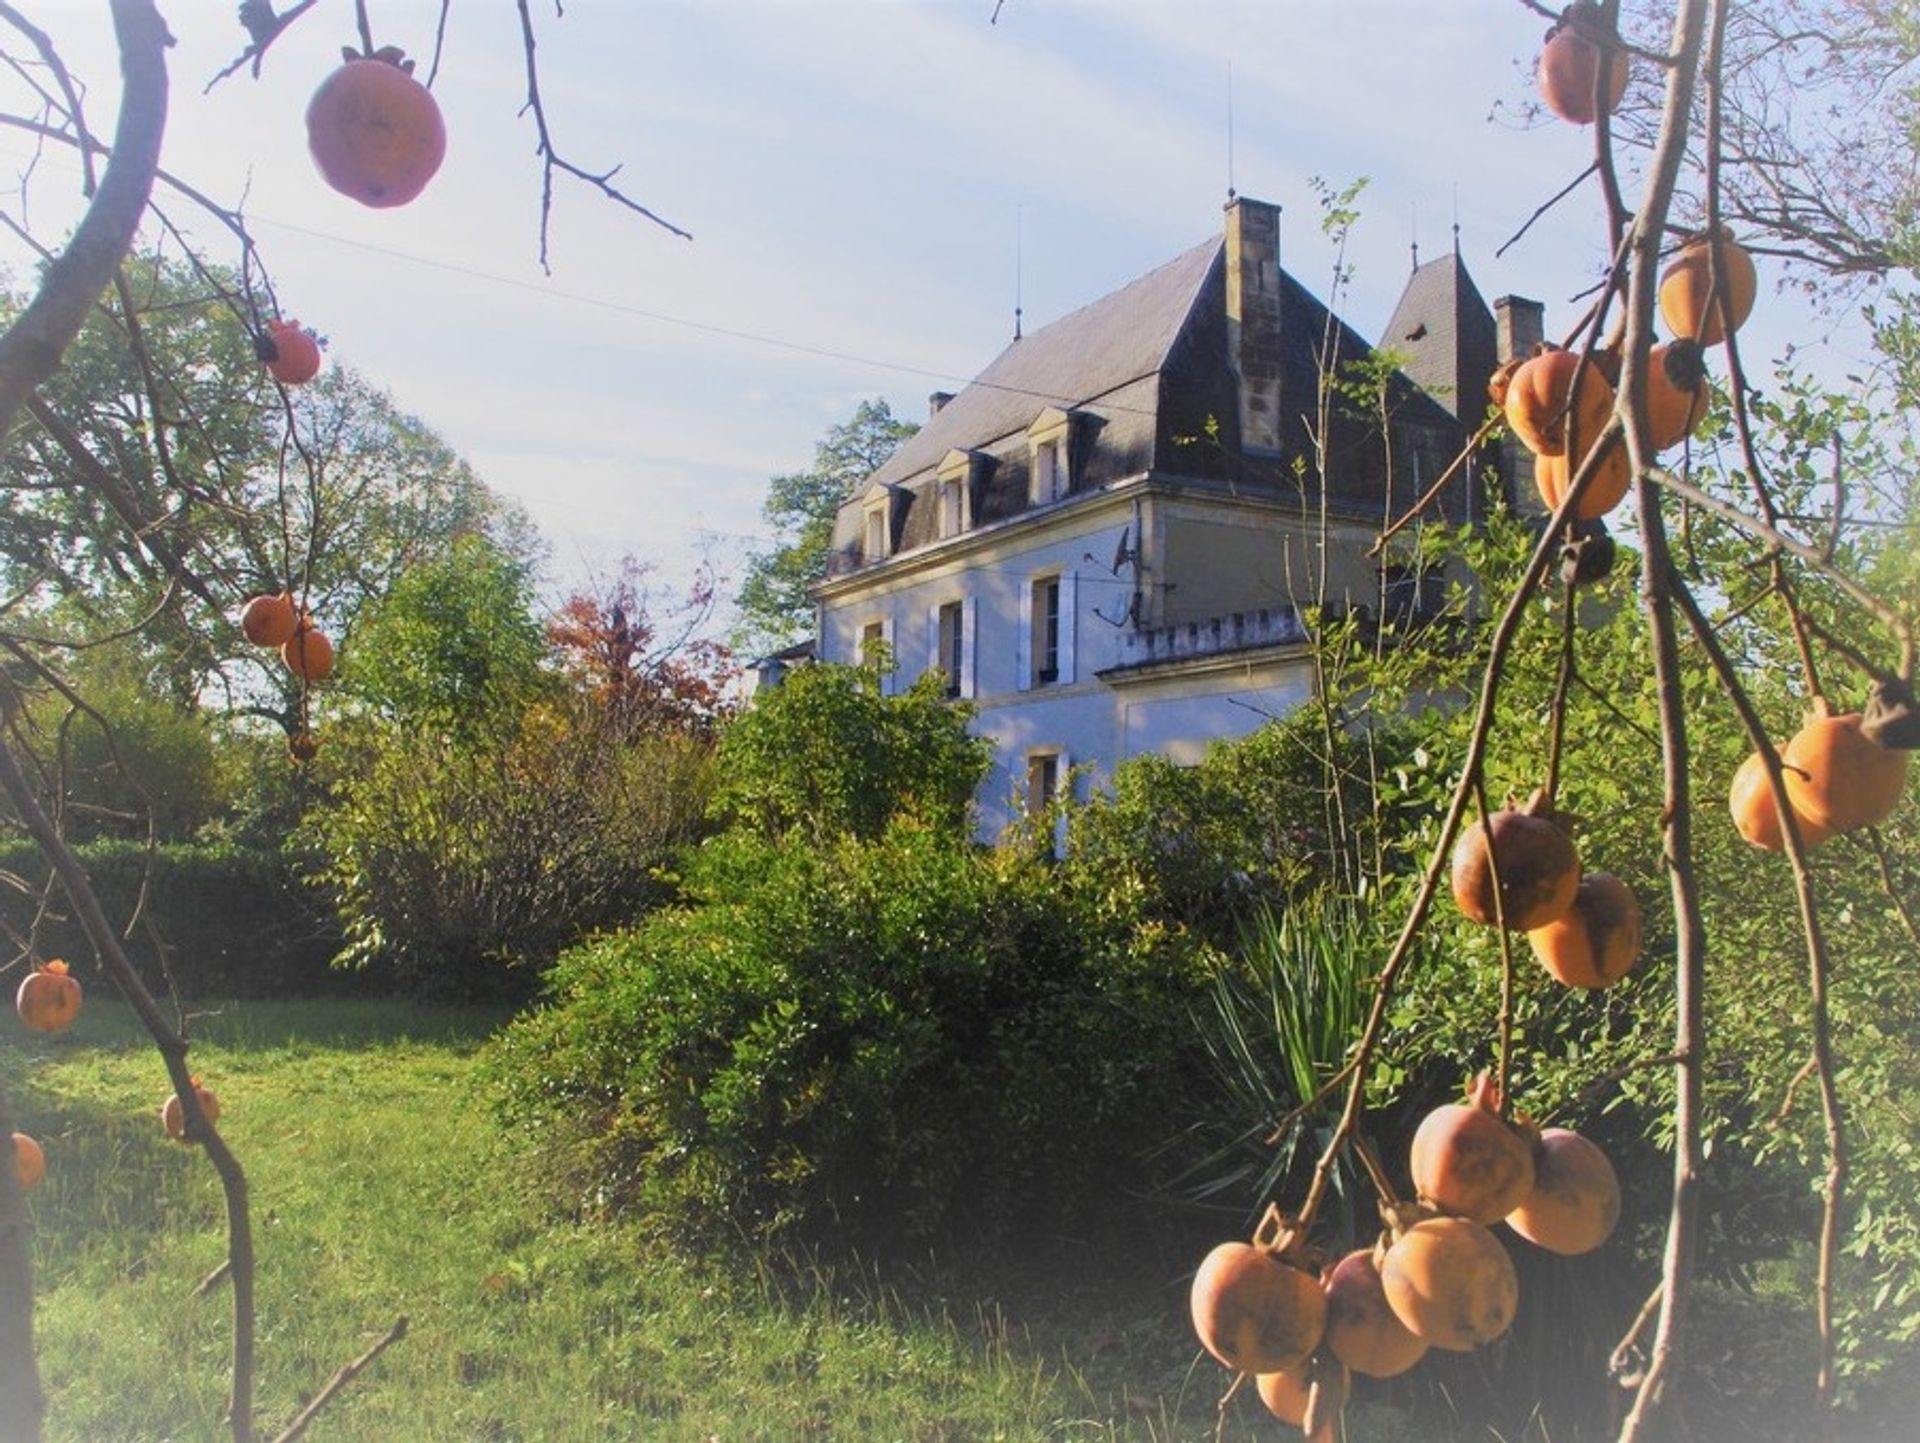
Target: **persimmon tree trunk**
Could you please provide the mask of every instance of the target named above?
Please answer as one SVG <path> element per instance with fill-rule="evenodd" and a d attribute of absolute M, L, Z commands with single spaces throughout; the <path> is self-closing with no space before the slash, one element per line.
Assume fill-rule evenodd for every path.
<path fill-rule="evenodd" d="M 10 1147 L 0 1159 L 0 1443 L 37 1443 L 44 1406 L 33 1349 L 32 1312 L 31 1216 L 15 1180 Z M 0 1088 L 0 1141 L 9 1142 L 15 1126 L 5 1088 Z"/>

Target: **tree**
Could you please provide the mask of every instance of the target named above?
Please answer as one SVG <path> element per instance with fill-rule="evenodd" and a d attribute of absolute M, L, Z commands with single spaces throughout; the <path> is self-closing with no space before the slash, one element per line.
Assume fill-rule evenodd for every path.
<path fill-rule="evenodd" d="M 465 740 L 512 726 L 519 711 L 551 686 L 552 677 L 542 671 L 546 650 L 542 628 L 534 613 L 530 568 L 480 535 L 459 538 L 445 555 L 418 562 L 398 577 L 358 631 L 356 648 L 344 664 L 340 688 L 386 726 L 443 732 Z"/>
<path fill-rule="evenodd" d="M 725 646 L 700 634 L 711 617 L 717 595 L 712 574 L 703 566 L 686 597 L 667 605 L 649 581 L 649 566 L 628 557 L 612 580 L 568 597 L 548 624 L 547 637 L 561 668 L 579 693 L 601 711 L 617 735 L 634 737 L 657 733 L 677 733 L 705 738 L 732 712 L 725 689 L 734 676 L 731 654 Z"/>
<path fill-rule="evenodd" d="M 341 678 L 346 704 L 318 766 L 328 790 L 304 820 L 303 836 L 321 860 L 315 877 L 332 895 L 347 942 L 338 960 L 349 966 L 384 965 L 415 993 L 439 997 L 520 989 L 567 945 L 596 928 L 632 922 L 671 892 L 660 873 L 673 851 L 701 831 L 709 793 L 712 726 L 724 711 L 722 657 L 692 636 L 709 609 L 710 588 L 698 588 L 692 602 L 656 618 L 642 568 L 630 563 L 604 595 L 577 594 L 545 622 L 537 616 L 527 568 L 481 537 L 468 537 L 443 558 L 411 568 L 373 610 Z"/>
<path fill-rule="evenodd" d="M 0 547 L 32 569 L 23 591 L 11 590 L 3 608 L 5 669 L 0 681 L 0 790 L 64 889 L 100 961 L 155 1043 L 184 1116 L 184 1140 L 200 1147 L 219 1176 L 226 1204 L 233 1347 L 227 1425 L 236 1443 L 254 1440 L 254 1246 L 245 1172 L 203 1106 L 188 1067 L 189 1040 L 141 982 L 120 935 L 64 834 L 64 778 L 15 723 L 30 692 L 51 691 L 84 708 L 64 673 L 74 648 L 163 626 L 169 611 L 191 597 L 181 633 L 215 656 L 226 618 L 262 581 L 293 587 L 311 604 L 312 558 L 353 544 L 325 534 L 330 517 L 301 503 L 325 492 L 326 425 L 305 426 L 283 389 L 269 393 L 281 417 L 279 457 L 247 508 L 276 519 L 282 542 L 265 566 L 243 567 L 199 544 L 204 527 L 234 501 L 227 489 L 248 475 L 224 468 L 226 430 L 202 419 L 187 400 L 192 372 L 146 344 L 147 326 L 163 314 L 142 302 L 139 272 L 127 264 L 143 224 L 178 237 L 172 201 L 196 208 L 234 241 L 233 286 L 211 265 L 193 264 L 194 272 L 251 337 L 261 335 L 279 307 L 245 219 L 161 168 L 162 139 L 173 95 L 167 62 L 172 36 L 154 0 L 109 0 L 121 72 L 111 136 L 95 130 L 55 38 L 12 5 L 0 6 L 0 51 L 7 88 L 0 125 L 76 154 L 83 213 L 59 247 L 35 242 L 24 218 L 7 217 L 13 232 L 39 246 L 45 263 L 32 294 L 6 317 L 0 340 L 0 427 L 12 476 L 22 445 L 69 470 L 69 517 L 99 522 L 86 564 L 98 557 L 119 580 L 146 588 L 146 606 L 127 616 L 86 615 L 79 635 L 49 635 L 25 621 L 30 601 L 55 583 L 59 550 L 43 558 L 29 545 Z M 32 1347 L 31 1221 L 10 1167 L 0 1171 L 0 1440 L 38 1440 L 44 1404 Z M 124 332 L 134 373 L 105 394 L 136 403 L 98 412 L 56 388 L 62 360 L 109 290 L 108 320 Z M 543 177 L 539 215 L 543 264 L 555 175 L 571 176 L 635 212 L 668 225 L 610 184 L 611 170 L 577 166 L 555 148 L 540 92 L 534 7 L 521 5 L 516 13 L 525 62 L 525 112 L 536 130 Z M 250 0 L 239 8 L 238 55 L 215 83 L 248 69 L 259 76 L 279 35 L 315 8 L 306 2 L 277 13 L 270 0 Z M 376 64 L 390 58 L 373 40 L 373 5 L 354 6 L 364 56 Z M 305 685 L 275 719 L 306 729 Z M 330 1385 L 283 1435 L 291 1438 L 338 1389 Z M 10 1111 L 0 1093 L 0 1138 L 11 1134 Z M 46 437 L 16 429 L 24 413 Z M 380 1346 L 405 1333 L 402 1321 Z M 223 484 L 208 488 L 209 466 Z"/>
<path fill-rule="evenodd" d="M 834 516 L 838 507 L 919 428 L 914 422 L 896 419 L 884 398 L 861 402 L 849 420 L 832 426 L 817 446 L 811 469 L 773 477 L 761 513 L 781 540 L 770 550 L 757 553 L 749 561 L 736 603 L 740 616 L 735 635 L 736 649 L 745 654 L 775 650 L 812 632 L 812 589 L 826 577 Z"/>

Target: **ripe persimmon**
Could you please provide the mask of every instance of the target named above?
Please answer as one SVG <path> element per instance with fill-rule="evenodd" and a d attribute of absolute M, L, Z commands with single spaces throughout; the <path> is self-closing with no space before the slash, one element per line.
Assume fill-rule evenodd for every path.
<path fill-rule="evenodd" d="M 1570 838 L 1562 828 L 1543 814 L 1544 805 L 1536 803 L 1525 810 L 1510 808 L 1490 814 L 1484 823 L 1477 821 L 1462 832 L 1452 855 L 1451 884 L 1454 897 L 1467 916 L 1488 926 L 1504 922 L 1506 929 L 1528 931 L 1560 918 L 1571 907 L 1580 875 L 1579 858 Z M 1497 867 L 1499 883 L 1497 891 L 1493 879 Z"/>
<path fill-rule="evenodd" d="M 1568 1129 L 1552 1128 L 1542 1131 L 1535 1157 L 1535 1187 L 1529 1195 L 1505 1220 L 1516 1233 L 1546 1250 L 1565 1255 L 1577 1255 L 1597 1248 L 1611 1235 L 1618 1221 L 1622 1199 L 1616 1172 L 1603 1151 L 1587 1139 Z"/>
<path fill-rule="evenodd" d="M 20 1191 L 25 1192 L 38 1184 L 44 1176 L 46 1168 L 44 1153 L 40 1145 L 30 1136 L 17 1131 L 12 1133 L 13 1157 L 16 1183 Z"/>
<path fill-rule="evenodd" d="M 1785 849 L 1784 831 L 1768 776 L 1764 757 L 1757 751 L 1749 756 L 1736 771 L 1730 790 L 1729 808 L 1739 834 L 1750 844 L 1765 850 L 1779 852 Z M 1833 830 L 1817 823 L 1794 808 L 1802 844 L 1809 849 L 1832 837 Z"/>
<path fill-rule="evenodd" d="M 1212 1250 L 1197 1271 L 1190 1292 L 1190 1309 L 1195 1332 L 1209 1353 L 1231 1369 L 1255 1374 L 1284 1372 L 1303 1365 L 1321 1341 L 1325 1320 L 1325 1296 L 1316 1278 L 1269 1251 L 1244 1242 L 1225 1242 Z"/>
<path fill-rule="evenodd" d="M 1469 1351 L 1497 1339 L 1509 1328 L 1518 1304 L 1518 1276 L 1504 1248 L 1484 1226 L 1463 1217 L 1434 1217 L 1404 1229 L 1387 1250 L 1380 1266 L 1381 1284 L 1392 1310 L 1409 1329 L 1433 1346 L 1450 1351 Z"/>
<path fill-rule="evenodd" d="M 1910 752 L 1882 747 L 1862 731 L 1862 713 L 1814 717 L 1791 739 L 1781 753 L 1786 791 L 1796 814 L 1836 833 L 1883 822 L 1898 806 L 1907 780 Z"/>
<path fill-rule="evenodd" d="M 1573 4 L 1548 36 L 1538 64 L 1538 88 L 1543 102 L 1555 115 L 1576 125 L 1592 124 L 1599 114 L 1611 114 L 1624 94 L 1628 78 L 1628 58 L 1617 45 L 1606 46 L 1607 72 L 1604 87 L 1599 86 L 1602 46 L 1589 36 L 1594 32 L 1605 33 L 1606 27 L 1598 6 L 1590 3 Z M 1580 28 L 1574 21 L 1584 21 L 1587 29 Z"/>
<path fill-rule="evenodd" d="M 321 353 L 318 340 L 295 320 L 276 319 L 268 323 L 267 334 L 258 341 L 256 349 L 269 374 L 283 385 L 299 385 L 311 380 L 317 375 L 321 364 Z"/>
<path fill-rule="evenodd" d="M 1648 417 L 1653 449 L 1666 450 L 1686 438 L 1705 418 L 1710 400 L 1701 345 L 1684 337 L 1650 350 L 1647 380 Z"/>
<path fill-rule="evenodd" d="M 1662 317 L 1676 336 L 1694 339 L 1704 347 L 1720 343 L 1726 332 L 1717 295 L 1725 294 L 1731 311 L 1733 329 L 1737 330 L 1752 311 L 1757 291 L 1757 276 L 1751 256 L 1723 228 L 1717 236 L 1696 235 L 1679 249 L 1662 275 L 1657 295 Z M 1717 268 L 1717 287 L 1709 274 Z"/>
<path fill-rule="evenodd" d="M 1383 1290 L 1372 1249 L 1359 1249 L 1348 1254 L 1331 1270 L 1325 1281 L 1327 1304 L 1325 1342 L 1328 1350 L 1354 1372 L 1377 1378 L 1394 1377 L 1416 1365 L 1428 1350 L 1428 1343 L 1410 1331 L 1390 1307 Z"/>
<path fill-rule="evenodd" d="M 79 1014 L 82 1002 L 82 990 L 78 981 L 69 974 L 64 960 L 54 959 L 37 968 L 22 980 L 16 994 L 16 1010 L 23 1024 L 32 1031 L 57 1032 L 70 1027 Z"/>
<path fill-rule="evenodd" d="M 284 643 L 281 649 L 283 662 L 295 676 L 310 684 L 324 682 L 331 674 L 334 664 L 334 651 L 329 638 L 309 621 L 303 620 L 293 636 Z"/>
<path fill-rule="evenodd" d="M 1410 1153 L 1411 1176 L 1419 1196 L 1444 1211 L 1487 1225 L 1502 1219 L 1534 1189 L 1533 1140 L 1524 1130 L 1500 1116 L 1495 1086 L 1485 1072 L 1475 1080 L 1466 1103 L 1444 1105 L 1427 1114 L 1415 1132 Z"/>
<path fill-rule="evenodd" d="M 1583 875 L 1566 916 L 1526 933 L 1534 954 L 1555 978 L 1567 986 L 1595 989 L 1607 987 L 1630 971 L 1640 956 L 1642 941 L 1642 912 L 1630 888 L 1610 873 L 1593 872 Z"/>
<path fill-rule="evenodd" d="M 161 1111 L 161 1120 L 168 1135 L 178 1141 L 186 1141 L 185 1108 L 179 1096 L 176 1092 L 167 1098 Z M 217 1096 L 202 1084 L 197 1076 L 191 1079 L 193 1090 L 202 1112 L 209 1123 L 217 1121 L 221 1110 Z"/>
<path fill-rule="evenodd" d="M 299 612 L 292 594 L 286 591 L 256 595 L 246 602 L 241 614 L 240 623 L 244 635 L 251 644 L 267 647 L 280 647 L 292 638 L 299 625 Z"/>
<path fill-rule="evenodd" d="M 1606 425 L 1613 408 L 1614 390 L 1597 365 L 1591 362 L 1583 363 L 1579 353 L 1559 348 L 1545 348 L 1523 363 L 1508 380 L 1503 408 L 1510 428 L 1537 455 L 1564 455 L 1570 451 L 1569 400 L 1575 393 L 1575 378 L 1578 374 L 1578 404 L 1571 417 L 1575 443 L 1583 455 Z"/>
<path fill-rule="evenodd" d="M 331 187 L 371 208 L 402 206 L 419 196 L 445 158 L 446 134 L 440 110 L 430 91 L 412 76 L 413 65 L 396 49 L 384 49 L 367 58 L 345 50 L 346 63 L 328 77 L 312 95 L 306 114 L 310 151 L 324 179 Z"/>

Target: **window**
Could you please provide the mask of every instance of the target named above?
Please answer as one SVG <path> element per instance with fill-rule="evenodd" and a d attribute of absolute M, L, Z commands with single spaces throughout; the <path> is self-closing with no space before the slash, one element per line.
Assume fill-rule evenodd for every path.
<path fill-rule="evenodd" d="M 883 621 L 875 620 L 864 625 L 861 632 L 859 659 L 860 665 L 874 665 L 879 663 L 885 645 L 885 626 Z"/>
<path fill-rule="evenodd" d="M 1033 583 L 1031 599 L 1031 638 L 1032 682 L 1035 686 L 1052 684 L 1060 679 L 1060 636 L 1061 630 L 1060 577 L 1054 576 Z"/>
<path fill-rule="evenodd" d="M 940 540 L 958 535 L 963 528 L 962 509 L 962 481 L 958 479 L 942 480 L 938 485 L 937 534 Z"/>
<path fill-rule="evenodd" d="M 936 664 L 943 670 L 945 677 L 945 694 L 950 698 L 958 698 L 962 693 L 962 678 L 964 674 L 964 645 L 965 641 L 964 608 L 962 602 L 956 601 L 939 606 L 936 618 L 937 658 Z"/>
<path fill-rule="evenodd" d="M 863 559 L 870 562 L 882 559 L 887 555 L 887 509 L 883 506 L 870 508 L 866 514 L 866 535 Z"/>
<path fill-rule="evenodd" d="M 1058 795 L 1060 780 L 1060 755 L 1055 752 L 1036 752 L 1028 756 L 1026 803 L 1029 814 L 1037 814 L 1054 801 Z"/>
<path fill-rule="evenodd" d="M 1078 414 L 1049 407 L 1036 418 L 1027 431 L 1030 461 L 1029 504 L 1039 506 L 1063 499 L 1071 491 L 1071 441 L 1076 428 Z"/>
<path fill-rule="evenodd" d="M 1060 443 L 1056 441 L 1038 446 L 1034 454 L 1034 466 L 1033 499 L 1036 504 L 1044 504 L 1058 499 L 1065 491 L 1064 478 L 1065 467 L 1061 464 Z"/>
<path fill-rule="evenodd" d="M 1381 569 L 1381 585 L 1382 621 L 1403 626 L 1438 615 L 1445 607 L 1445 579 L 1443 575 L 1406 565 L 1389 564 Z"/>

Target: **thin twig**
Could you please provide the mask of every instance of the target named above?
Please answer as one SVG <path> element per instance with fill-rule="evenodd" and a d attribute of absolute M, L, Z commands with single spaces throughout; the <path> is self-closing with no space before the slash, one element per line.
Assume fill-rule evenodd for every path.
<path fill-rule="evenodd" d="M 272 1443 L 292 1443 L 303 1435 L 310 1424 L 335 1397 L 390 1346 L 405 1337 L 409 1324 L 408 1318 L 402 1314 L 389 1330 L 363 1354 L 341 1367 L 292 1422 L 274 1439 Z"/>

